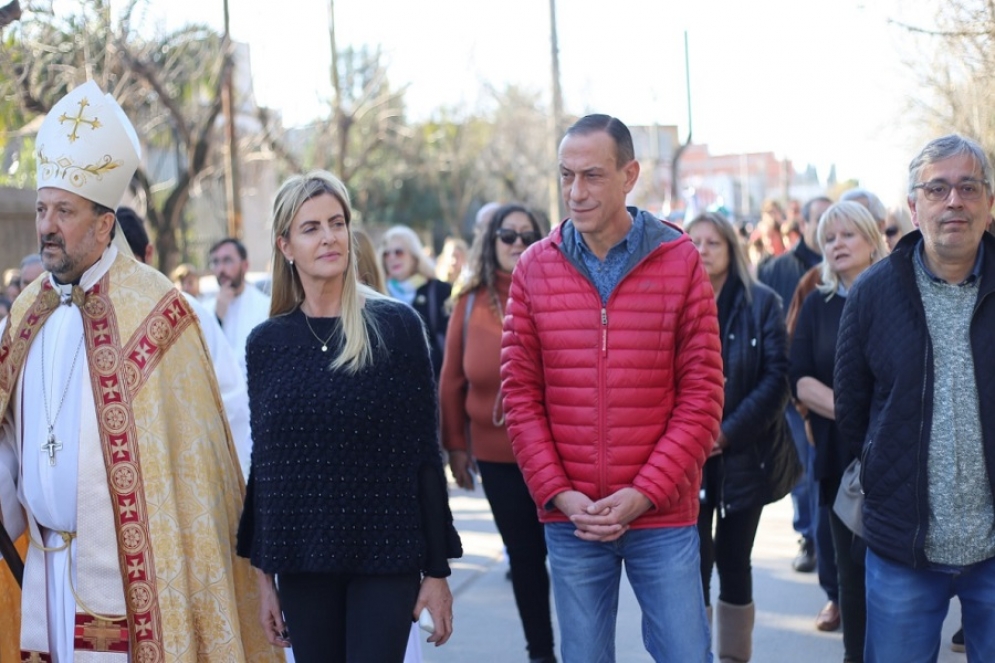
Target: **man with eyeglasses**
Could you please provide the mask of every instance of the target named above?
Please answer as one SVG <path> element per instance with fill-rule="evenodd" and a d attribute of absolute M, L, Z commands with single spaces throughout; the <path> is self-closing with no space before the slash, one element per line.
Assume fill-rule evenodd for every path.
<path fill-rule="evenodd" d="M 247 338 L 254 327 L 269 318 L 270 298 L 256 287 L 247 287 L 246 275 L 249 268 L 248 255 L 245 246 L 237 239 L 229 237 L 216 242 L 209 251 L 209 267 L 217 279 L 219 288 L 216 298 L 207 304 L 209 309 L 213 309 L 226 337 L 234 350 L 244 377 L 246 374 L 245 349 Z"/>
<path fill-rule="evenodd" d="M 866 560 L 867 628 L 865 659 L 868 663 L 937 661 L 942 625 L 952 594 L 960 596 L 968 660 L 995 661 L 995 407 L 995 349 L 991 335 L 995 322 L 995 239 L 986 232 L 993 204 L 993 169 L 984 149 L 971 139 L 951 134 L 928 143 L 910 164 L 908 201 L 916 230 L 902 238 L 891 255 L 862 274 L 848 296 L 840 326 L 834 386 L 836 416 L 841 438 L 862 460 L 863 519 L 868 549 Z"/>
<path fill-rule="evenodd" d="M 697 251 L 686 234 L 625 202 L 639 175 L 630 132 L 620 120 L 606 115 L 590 115 L 576 121 L 559 145 L 559 163 L 563 200 L 571 216 L 522 255 L 513 274 L 502 339 L 502 393 L 511 444 L 545 529 L 564 663 L 610 663 L 615 660 L 615 622 L 622 565 L 643 611 L 644 645 L 656 662 L 693 663 L 710 661 L 710 635 L 701 589 L 697 520 L 702 467 L 717 436 L 724 398 L 722 366 L 715 298 Z"/>

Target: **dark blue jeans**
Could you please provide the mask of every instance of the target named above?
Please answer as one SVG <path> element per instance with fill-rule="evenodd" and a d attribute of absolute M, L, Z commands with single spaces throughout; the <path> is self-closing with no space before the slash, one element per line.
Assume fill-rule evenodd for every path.
<path fill-rule="evenodd" d="M 793 405 L 789 404 L 785 412 L 785 416 L 801 463 L 804 470 L 803 476 L 791 491 L 792 501 L 794 509 L 793 527 L 803 539 L 815 541 L 816 511 L 818 507 L 818 495 L 813 476 L 813 466 L 815 454 L 814 448 L 809 443 L 805 432 L 804 421 Z"/>
<path fill-rule="evenodd" d="M 868 550 L 866 556 L 866 581 L 867 633 L 865 662 L 870 663 L 934 663 L 938 657 L 942 625 L 948 610 L 951 596 L 956 595 L 961 599 L 962 619 L 968 661 L 988 662 L 995 661 L 995 558 L 964 567 L 944 567 L 916 569 L 885 559 Z"/>

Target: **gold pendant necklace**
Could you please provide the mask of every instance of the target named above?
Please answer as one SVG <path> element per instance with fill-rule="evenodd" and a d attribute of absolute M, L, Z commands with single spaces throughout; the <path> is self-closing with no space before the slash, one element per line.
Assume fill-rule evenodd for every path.
<path fill-rule="evenodd" d="M 334 335 L 335 333 L 334 323 L 332 330 L 327 339 L 322 340 L 320 336 L 314 331 L 310 323 L 309 316 L 301 310 L 302 314 L 304 315 L 307 326 L 312 334 L 321 344 L 321 348 L 322 352 L 327 352 L 328 348 L 328 344 Z"/>

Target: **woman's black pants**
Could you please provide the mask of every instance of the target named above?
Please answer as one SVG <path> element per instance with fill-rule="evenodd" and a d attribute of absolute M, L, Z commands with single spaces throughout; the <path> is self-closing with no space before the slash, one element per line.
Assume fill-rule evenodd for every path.
<path fill-rule="evenodd" d="M 534 659 L 552 655 L 554 646 L 550 607 L 550 586 L 546 563 L 546 545 L 543 525 L 538 521 L 537 510 L 517 464 L 477 461 L 485 494 L 491 507 L 495 522 L 507 550 L 511 572 L 512 587 L 526 639 L 529 656 Z"/>
<path fill-rule="evenodd" d="M 303 573 L 277 574 L 280 602 L 297 663 L 402 663 L 412 623 L 413 611 L 420 587 L 420 573 L 382 575 Z"/>
<path fill-rule="evenodd" d="M 725 603 L 742 606 L 752 602 L 752 572 L 751 555 L 763 505 L 730 513 L 718 518 L 713 536 L 713 514 L 717 511 L 714 506 L 702 502 L 699 514 L 698 523 L 700 543 L 702 584 L 705 604 L 710 606 L 710 586 L 713 563 L 718 570 L 719 584 L 719 600 Z"/>

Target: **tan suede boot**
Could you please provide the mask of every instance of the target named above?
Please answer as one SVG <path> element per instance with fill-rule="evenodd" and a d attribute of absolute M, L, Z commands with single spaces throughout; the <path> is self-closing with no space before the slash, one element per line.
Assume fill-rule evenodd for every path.
<path fill-rule="evenodd" d="M 752 655 L 752 634 L 755 617 L 755 607 L 753 603 L 743 606 L 734 605 L 718 601 L 715 608 L 715 617 L 717 636 L 717 651 L 719 663 L 748 663 Z"/>

